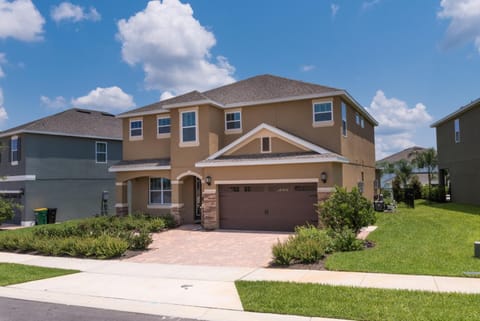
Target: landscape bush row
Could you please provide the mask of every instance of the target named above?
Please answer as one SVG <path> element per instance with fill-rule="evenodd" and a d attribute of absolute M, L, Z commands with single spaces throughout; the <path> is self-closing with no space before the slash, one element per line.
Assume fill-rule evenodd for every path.
<path fill-rule="evenodd" d="M 90 257 L 105 259 L 121 256 L 128 250 L 146 250 L 152 241 L 151 233 L 175 226 L 175 222 L 172 216 L 152 217 L 140 214 L 125 217 L 105 216 L 65 222 L 57 224 L 37 226 L 18 230 L 0 232 L 0 250 L 20 252 L 35 252 L 40 254 L 57 256 Z"/>
<path fill-rule="evenodd" d="M 363 240 L 356 239 L 356 236 L 362 227 L 370 225 L 375 223 L 376 218 L 372 203 L 362 196 L 358 189 L 354 187 L 350 193 L 344 188 L 337 187 L 329 199 L 318 204 L 317 209 L 319 220 L 319 228 L 312 225 L 300 226 L 296 227 L 295 234 L 289 237 L 286 241 L 277 243 L 272 249 L 272 253 L 274 258 L 273 263 L 280 265 L 287 265 L 299 263 L 304 264 L 316 263 L 324 258 L 326 254 L 342 251 L 356 251 L 364 249 L 365 245 Z"/>

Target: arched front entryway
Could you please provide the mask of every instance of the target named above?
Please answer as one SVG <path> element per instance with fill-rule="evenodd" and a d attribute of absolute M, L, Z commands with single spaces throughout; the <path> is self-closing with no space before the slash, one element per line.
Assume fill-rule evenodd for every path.
<path fill-rule="evenodd" d="M 202 177 L 198 174 L 190 171 L 185 173 L 178 176 L 177 179 L 180 202 L 181 206 L 180 211 L 181 220 L 183 224 L 188 224 L 201 223 L 202 203 L 202 183 L 203 185 Z"/>

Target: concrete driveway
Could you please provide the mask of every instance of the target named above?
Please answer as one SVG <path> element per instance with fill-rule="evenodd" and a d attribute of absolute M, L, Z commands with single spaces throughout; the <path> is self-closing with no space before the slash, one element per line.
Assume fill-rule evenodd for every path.
<path fill-rule="evenodd" d="M 272 245 L 276 244 L 278 240 L 283 241 L 292 233 L 284 232 L 269 232 L 225 230 L 205 231 L 198 225 L 185 225 L 175 229 L 153 235 L 153 243 L 150 245 L 149 250 L 139 255 L 126 259 L 131 262 L 194 265 L 219 266 L 252 267 L 266 267 L 272 259 L 271 250 Z"/>

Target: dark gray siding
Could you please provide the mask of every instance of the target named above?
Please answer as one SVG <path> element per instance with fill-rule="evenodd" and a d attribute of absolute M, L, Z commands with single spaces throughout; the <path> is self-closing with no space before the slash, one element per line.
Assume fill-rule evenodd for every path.
<path fill-rule="evenodd" d="M 27 134 L 23 140 L 24 155 L 27 159 L 26 174 L 36 174 L 37 180 L 61 179 L 115 179 L 114 173 L 109 173 L 107 168 L 121 160 L 122 148 L 121 141 L 68 137 L 63 136 L 37 135 Z M 97 164 L 95 161 L 95 141 L 107 142 L 108 164 Z"/>
<path fill-rule="evenodd" d="M 438 126 L 436 130 L 438 155 L 439 161 L 439 169 L 448 169 L 450 174 L 451 186 L 451 195 L 452 201 L 462 203 L 475 204 L 480 205 L 480 193 L 477 188 L 480 184 L 480 148 L 478 148 L 480 139 L 480 107 L 476 107 L 462 114 L 458 117 L 460 124 L 460 142 L 456 144 L 454 134 L 454 119 L 448 121 Z"/>
<path fill-rule="evenodd" d="M 24 143 L 24 139 L 23 135 L 18 135 L 21 141 L 20 152 L 20 160 L 17 165 L 12 166 L 10 161 L 10 137 L 0 138 L 0 145 L 1 143 L 0 152 L 0 177 L 8 176 L 25 175 L 25 157 L 24 150 L 25 152 Z"/>
<path fill-rule="evenodd" d="M 101 205 L 102 191 L 108 191 L 109 195 L 108 210 L 111 215 L 115 213 L 115 182 L 112 180 L 42 180 L 26 182 L 25 205 L 25 216 L 24 220 L 34 220 L 34 214 L 33 209 L 42 207 L 53 208 L 57 208 L 57 221 L 64 221 L 72 219 L 88 217 L 101 213 Z"/>

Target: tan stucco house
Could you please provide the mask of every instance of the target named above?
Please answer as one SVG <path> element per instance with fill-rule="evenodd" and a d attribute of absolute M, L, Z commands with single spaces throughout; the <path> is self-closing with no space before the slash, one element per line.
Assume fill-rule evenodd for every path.
<path fill-rule="evenodd" d="M 292 230 L 294 226 L 317 220 L 313 204 L 328 197 L 336 185 L 350 188 L 360 185 L 366 197 L 373 199 L 375 174 L 374 131 L 377 122 L 344 90 L 268 75 L 261 75 L 203 92 L 194 91 L 118 115 L 124 123 L 123 160 L 109 169 L 116 173 L 117 199 L 117 214 L 139 211 L 151 213 L 172 213 L 180 223 L 201 222 L 206 229 L 222 228 L 272 230 Z"/>
<path fill-rule="evenodd" d="M 480 116 L 480 99 L 477 99 L 439 120 L 431 125 L 436 131 L 439 175 L 439 186 L 450 186 L 450 200 L 455 202 L 480 205 L 480 195 L 476 187 L 480 182 L 480 150 L 477 145 L 480 139 L 480 130 L 479 126 Z"/>

